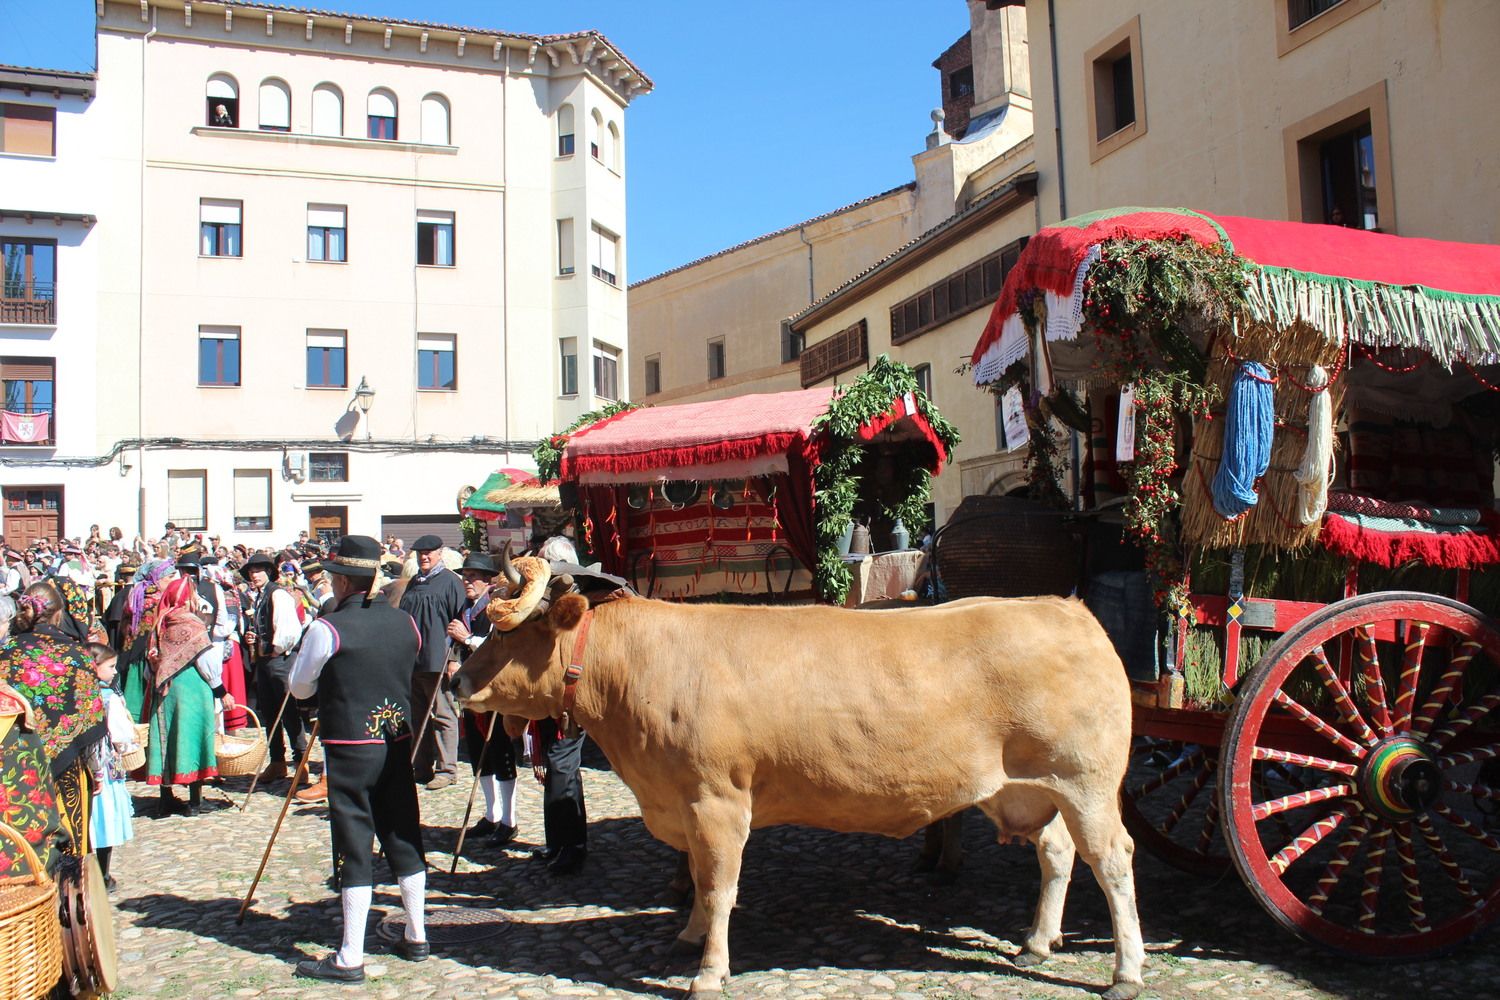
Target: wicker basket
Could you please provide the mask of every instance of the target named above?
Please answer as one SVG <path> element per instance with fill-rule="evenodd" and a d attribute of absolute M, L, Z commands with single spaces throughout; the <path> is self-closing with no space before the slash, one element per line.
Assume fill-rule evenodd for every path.
<path fill-rule="evenodd" d="M 266 764 L 268 757 L 267 735 L 258 715 L 246 706 L 242 706 L 253 722 L 252 726 L 243 731 L 245 735 L 232 737 L 221 734 L 216 734 L 216 755 L 218 772 L 221 777 L 238 777 L 258 774 Z"/>
<path fill-rule="evenodd" d="M 934 563 L 949 600 L 977 596 L 1018 597 L 1048 595 L 1067 596 L 1078 584 L 1082 548 L 1075 516 L 1023 498 L 988 496 L 967 496 L 936 536 Z"/>
<path fill-rule="evenodd" d="M 136 772 L 145 766 L 147 761 L 147 747 L 149 742 L 150 724 L 134 724 L 136 750 L 122 755 L 121 764 L 127 774 Z"/>
<path fill-rule="evenodd" d="M 47 876 L 34 850 L 15 829 L 0 822 L 0 835 L 19 847 L 21 855 L 30 867 L 31 874 L 0 877 L 0 997 L 29 1000 L 46 996 L 57 983 L 62 969 L 61 933 L 55 885 Z"/>

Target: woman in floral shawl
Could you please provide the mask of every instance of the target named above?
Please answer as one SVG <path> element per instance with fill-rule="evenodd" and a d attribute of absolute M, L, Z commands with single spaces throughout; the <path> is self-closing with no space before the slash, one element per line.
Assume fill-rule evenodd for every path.
<path fill-rule="evenodd" d="M 222 684 L 222 652 L 211 640 L 204 617 L 213 612 L 199 598 L 194 580 L 177 576 L 164 585 L 147 653 L 151 684 L 147 709 L 150 727 L 147 767 L 149 784 L 160 785 L 161 815 L 167 815 L 177 807 L 170 787 L 175 784 L 190 786 L 188 816 L 201 813 L 202 781 L 217 776 L 215 748 L 216 720 L 214 698 L 222 698 L 229 709 L 234 703 Z"/>
<path fill-rule="evenodd" d="M 127 710 L 137 722 L 146 723 L 144 708 L 147 700 L 148 677 L 147 649 L 156 622 L 162 589 L 176 570 L 172 560 L 151 560 L 141 566 L 132 578 L 122 622 L 118 675 Z"/>
<path fill-rule="evenodd" d="M 89 805 L 91 794 L 83 752 L 106 734 L 104 706 L 86 649 L 66 636 L 59 627 L 64 612 L 62 596 L 48 583 L 36 583 L 28 587 L 20 599 L 11 637 L 0 648 L 0 683 L 9 684 L 34 711 L 36 734 L 41 737 L 61 803 L 64 823 L 72 838 L 69 853 L 88 854 Z"/>
<path fill-rule="evenodd" d="M 0 684 L 0 821 L 13 828 L 31 845 L 49 872 L 54 869 L 69 838 L 64 830 L 44 744 L 37 732 L 40 723 L 28 700 L 8 684 Z M 21 874 L 22 855 L 15 845 L 6 841 L 0 844 L 0 878 Z M 16 609 L 16 603 L 9 597 L 0 597 L 0 643 L 7 637 Z"/>

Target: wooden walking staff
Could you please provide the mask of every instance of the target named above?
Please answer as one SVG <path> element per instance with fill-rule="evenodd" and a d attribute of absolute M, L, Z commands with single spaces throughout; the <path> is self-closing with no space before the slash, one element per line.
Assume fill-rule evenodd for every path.
<path fill-rule="evenodd" d="M 238 912 L 236 923 L 243 924 L 246 913 L 252 901 L 254 893 L 265 870 L 277 836 L 302 778 L 305 774 L 314 743 L 318 735 L 320 720 L 315 719 L 306 747 L 298 764 L 276 823 L 272 831 L 256 873 Z"/>
<path fill-rule="evenodd" d="M 272 726 L 265 733 L 268 747 L 279 726 L 291 696 L 289 689 L 283 699 Z M 247 807 L 260 778 L 260 772 L 257 772 L 252 778 L 245 800 L 239 805 L 239 811 L 243 812 Z M 311 737 L 308 742 L 308 749 L 311 750 Z"/>
<path fill-rule="evenodd" d="M 471 816 L 476 792 L 482 777 L 482 769 L 499 716 L 499 712 L 491 712 L 484 743 L 479 759 L 475 763 L 476 771 L 469 795 L 463 820 L 461 824 L 450 870 L 450 875 L 455 873 Z"/>
<path fill-rule="evenodd" d="M 413 744 L 411 759 L 413 765 L 420 753 L 421 744 L 426 732 L 439 695 L 447 679 L 446 670 L 442 670 L 439 674 L 424 717 Z"/>

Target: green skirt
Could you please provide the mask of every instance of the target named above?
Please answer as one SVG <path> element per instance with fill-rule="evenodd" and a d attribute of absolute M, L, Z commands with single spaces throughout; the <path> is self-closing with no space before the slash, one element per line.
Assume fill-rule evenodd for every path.
<path fill-rule="evenodd" d="M 133 720 L 139 723 L 144 721 L 143 712 L 146 700 L 148 687 L 146 662 L 142 659 L 127 659 L 122 656 L 120 669 L 122 690 L 127 710 Z"/>
<path fill-rule="evenodd" d="M 187 785 L 217 776 L 215 745 L 216 722 L 212 691 L 195 668 L 189 665 L 173 679 L 165 695 L 150 708 L 148 756 L 148 782 L 153 785 Z"/>

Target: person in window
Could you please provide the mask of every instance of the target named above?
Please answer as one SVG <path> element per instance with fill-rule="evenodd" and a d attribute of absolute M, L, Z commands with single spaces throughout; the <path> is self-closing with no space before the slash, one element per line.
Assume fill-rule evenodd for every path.
<path fill-rule="evenodd" d="M 225 104 L 220 103 L 215 105 L 211 125 L 219 127 L 234 127 L 235 124 Z"/>

